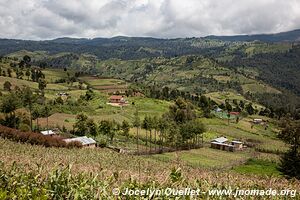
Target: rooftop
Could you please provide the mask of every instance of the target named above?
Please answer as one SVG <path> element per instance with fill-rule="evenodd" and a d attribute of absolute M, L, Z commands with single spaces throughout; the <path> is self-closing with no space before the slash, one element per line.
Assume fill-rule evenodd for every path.
<path fill-rule="evenodd" d="M 51 130 L 47 130 L 45 131 L 41 131 L 41 134 L 46 135 L 55 135 L 56 133 Z"/>
<path fill-rule="evenodd" d="M 225 137 L 220 137 L 215 139 L 211 142 L 223 143 L 229 140 Z"/>
<path fill-rule="evenodd" d="M 94 139 L 86 137 L 87 136 L 82 136 L 84 137 L 79 137 L 67 139 L 64 139 L 64 141 L 68 143 L 71 142 L 75 142 L 75 141 L 79 142 L 83 145 L 97 144 L 96 143 L 96 141 Z"/>
<path fill-rule="evenodd" d="M 109 98 L 112 99 L 121 100 L 123 97 L 124 96 L 114 95 Z"/>

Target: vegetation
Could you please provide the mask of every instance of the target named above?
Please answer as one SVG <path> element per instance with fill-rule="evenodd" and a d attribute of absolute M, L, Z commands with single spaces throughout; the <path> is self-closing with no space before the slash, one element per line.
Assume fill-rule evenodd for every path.
<path fill-rule="evenodd" d="M 292 122 L 288 121 L 287 120 L 283 130 L 279 135 L 280 138 L 287 143 L 291 145 L 289 150 L 282 156 L 281 165 L 281 171 L 286 175 L 289 177 L 294 177 L 298 179 L 300 179 L 300 125 L 299 121 Z"/>
<path fill-rule="evenodd" d="M 66 147 L 70 148 L 75 147 L 81 147 L 81 144 L 76 142 L 65 143 L 61 137 L 57 137 L 45 136 L 41 134 L 32 132 L 24 132 L 14 129 L 5 127 L 0 125 L 0 136 L 3 138 L 9 139 L 15 141 L 15 142 L 28 143 L 32 145 L 42 145 L 46 147 Z"/>
<path fill-rule="evenodd" d="M 300 188 L 299 181 L 300 158 L 299 147 L 299 80 L 299 44 L 289 43 L 271 43 L 267 42 L 219 40 L 212 38 L 192 38 L 168 40 L 161 40 L 150 38 L 132 38 L 118 37 L 113 39 L 75 40 L 66 38 L 46 42 L 33 42 L 19 41 L 17 46 L 9 40 L 1 41 L 0 50 L 4 55 L 0 59 L 0 155 L 3 162 L 0 166 L 0 199 L 94 199 L 109 199 L 112 195 L 112 188 L 140 188 L 195 187 L 205 191 L 215 188 L 278 189 L 290 188 L 295 189 Z M 234 140 L 242 141 L 246 147 L 242 151 L 230 152 L 218 150 L 209 147 L 211 140 L 221 136 Z M 61 139 L 86 135 L 96 140 L 98 145 L 95 149 L 75 148 L 70 147 L 82 147 L 77 143 L 66 143 Z M 109 95 L 121 95 L 127 102 L 122 104 L 108 104 Z M 60 131 L 59 137 L 51 137 L 40 135 L 40 130 L 55 129 Z M 200 198 L 211 198 L 202 193 Z"/>

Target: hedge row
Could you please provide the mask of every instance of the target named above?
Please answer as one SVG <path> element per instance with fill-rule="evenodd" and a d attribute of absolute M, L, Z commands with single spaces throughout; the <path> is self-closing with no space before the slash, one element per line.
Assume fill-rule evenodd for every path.
<path fill-rule="evenodd" d="M 72 142 L 68 143 L 64 142 L 62 137 L 56 137 L 46 136 L 39 133 L 31 132 L 22 132 L 18 130 L 3 126 L 0 125 L 0 137 L 8 139 L 13 141 L 25 143 L 28 143 L 32 145 L 42 145 L 46 147 L 63 147 L 67 148 L 78 147 L 82 147 L 81 143 L 77 142 Z"/>

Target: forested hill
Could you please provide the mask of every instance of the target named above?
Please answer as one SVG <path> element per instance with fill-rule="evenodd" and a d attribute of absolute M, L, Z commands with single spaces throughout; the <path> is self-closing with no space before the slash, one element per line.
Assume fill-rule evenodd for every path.
<path fill-rule="evenodd" d="M 212 55 L 217 53 L 234 44 L 242 44 L 246 42 L 259 40 L 263 42 L 298 42 L 300 39 L 300 30 L 296 30 L 288 32 L 275 34 L 236 36 L 211 36 L 199 38 L 188 38 L 166 39 L 161 39 L 146 37 L 128 37 L 98 38 L 91 39 L 79 38 L 60 38 L 52 40 L 39 41 L 4 39 L 0 39 L 0 55 L 6 55 L 20 50 L 37 51 L 46 51 L 52 54 L 63 52 L 82 53 L 87 53 L 92 54 L 103 60 L 113 58 L 119 58 L 128 60 L 162 56 L 165 57 L 170 57 L 193 54 Z"/>
<path fill-rule="evenodd" d="M 256 40 L 266 42 L 289 42 L 300 41 L 300 29 L 299 29 L 291 31 L 274 34 L 263 34 L 249 35 L 245 35 L 225 36 L 209 36 L 205 38 L 209 39 L 215 39 L 225 41 L 254 41 Z"/>

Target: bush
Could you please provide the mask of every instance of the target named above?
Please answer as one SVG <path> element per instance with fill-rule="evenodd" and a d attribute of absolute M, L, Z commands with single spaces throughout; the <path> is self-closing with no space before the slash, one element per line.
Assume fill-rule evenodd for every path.
<path fill-rule="evenodd" d="M 41 134 L 33 132 L 23 132 L 19 130 L 14 129 L 3 126 L 0 125 L 0 137 L 8 139 L 14 141 L 18 142 L 27 143 L 34 145 L 42 145 L 46 147 L 61 147 L 70 148 L 75 147 L 79 147 L 83 146 L 81 144 L 77 142 L 72 142 L 68 143 L 64 142 L 62 137 L 57 137 L 45 136 Z"/>
<path fill-rule="evenodd" d="M 99 147 L 103 148 L 107 146 L 107 143 L 105 139 L 101 139 L 97 144 Z"/>

